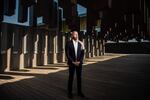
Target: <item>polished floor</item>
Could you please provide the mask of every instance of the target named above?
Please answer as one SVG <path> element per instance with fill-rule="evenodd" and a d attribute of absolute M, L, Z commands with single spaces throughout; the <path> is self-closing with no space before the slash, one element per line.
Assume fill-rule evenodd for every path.
<path fill-rule="evenodd" d="M 150 55 L 146 54 L 106 54 L 105 56 L 90 58 L 91 59 L 86 59 L 85 62 L 83 69 L 83 88 L 84 94 L 87 96 L 84 98 L 78 97 L 76 91 L 77 93 L 76 86 L 76 78 L 75 78 L 73 90 L 74 97 L 73 100 L 138 100 L 136 99 L 143 100 L 150 100 L 150 99 L 148 99 L 150 91 Z M 70 100 L 67 96 L 67 91 L 66 86 L 67 88 L 68 70 L 67 65 L 63 63 L 59 64 L 53 64 L 46 66 L 39 66 L 34 68 L 26 69 L 18 71 L 10 71 L 3 73 L 5 74 L 0 74 L 0 100 Z"/>

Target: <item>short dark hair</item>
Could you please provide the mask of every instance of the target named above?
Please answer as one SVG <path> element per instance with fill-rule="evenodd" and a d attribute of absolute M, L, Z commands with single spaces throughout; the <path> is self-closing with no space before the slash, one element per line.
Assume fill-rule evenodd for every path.
<path fill-rule="evenodd" d="M 78 32 L 78 30 L 74 29 L 72 29 L 71 32 Z"/>

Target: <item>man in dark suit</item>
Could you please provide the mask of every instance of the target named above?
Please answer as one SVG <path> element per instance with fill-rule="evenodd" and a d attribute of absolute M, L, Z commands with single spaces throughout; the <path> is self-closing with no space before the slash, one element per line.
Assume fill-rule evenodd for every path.
<path fill-rule="evenodd" d="M 78 33 L 77 31 L 73 31 L 71 35 L 71 40 L 66 43 L 65 52 L 66 50 L 66 57 L 67 55 L 68 62 L 67 62 L 69 66 L 69 72 L 68 87 L 68 96 L 69 98 L 73 98 L 72 89 L 74 74 L 74 73 L 76 69 L 77 81 L 77 86 L 78 92 L 78 96 L 85 97 L 82 91 L 81 76 L 82 71 L 82 67 L 84 55 L 84 46 L 82 42 L 78 40 Z"/>

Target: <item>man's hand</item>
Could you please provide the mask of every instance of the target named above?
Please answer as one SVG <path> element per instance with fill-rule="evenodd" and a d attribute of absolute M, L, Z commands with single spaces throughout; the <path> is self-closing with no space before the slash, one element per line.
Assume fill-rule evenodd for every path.
<path fill-rule="evenodd" d="M 77 62 L 73 62 L 74 65 L 79 66 L 80 62 L 78 60 Z"/>
<path fill-rule="evenodd" d="M 79 66 L 80 62 L 78 61 L 77 60 L 76 65 Z"/>

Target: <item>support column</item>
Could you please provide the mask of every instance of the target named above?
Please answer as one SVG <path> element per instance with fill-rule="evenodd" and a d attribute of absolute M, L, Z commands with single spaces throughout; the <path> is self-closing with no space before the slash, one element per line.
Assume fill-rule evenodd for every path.
<path fill-rule="evenodd" d="M 45 37 L 45 33 L 39 29 L 36 31 L 37 36 L 38 34 L 38 39 L 35 45 L 37 45 L 36 49 L 37 47 L 37 55 L 36 53 L 37 58 L 37 60 L 36 58 L 37 64 L 38 66 L 42 66 L 44 63 L 44 50 L 45 44 L 44 43 L 45 39 L 44 35 Z"/>
<path fill-rule="evenodd" d="M 150 40 L 150 16 L 148 19 L 148 33 L 149 35 L 148 34 Z"/>
<path fill-rule="evenodd" d="M 56 31 L 51 31 L 50 36 L 50 42 L 51 44 L 49 54 L 50 52 L 50 59 L 49 59 L 51 64 L 52 62 L 53 64 L 58 62 L 57 57 L 57 51 L 58 53 L 57 48 L 58 44 L 57 46 L 57 40 L 58 36 L 57 35 L 57 31 L 55 30 Z"/>
<path fill-rule="evenodd" d="M 85 36 L 86 38 L 85 33 L 84 31 L 80 31 L 79 37 L 80 35 L 79 40 L 81 40 L 83 43 L 85 48 L 84 53 L 85 55 L 86 51 L 87 46 L 85 45 L 86 41 Z M 87 56 L 84 56 L 84 60 L 86 57 Z"/>
<path fill-rule="evenodd" d="M 39 38 L 39 34 L 35 33 L 34 32 L 34 36 L 33 39 L 34 37 L 33 41 L 34 45 L 33 54 L 32 63 L 32 67 L 36 67 L 38 64 L 37 55 L 38 57 L 38 46 Z"/>
<path fill-rule="evenodd" d="M 32 28 L 31 27 L 28 33 L 28 35 L 27 39 L 28 37 L 27 42 L 27 47 L 28 51 L 27 49 L 28 52 L 27 56 L 28 54 L 28 63 L 27 61 L 28 65 L 27 67 L 29 67 L 29 68 L 37 66 L 37 55 L 38 51 L 37 50 L 37 45 L 38 47 L 37 43 L 39 39 L 39 37 L 35 30 Z"/>
<path fill-rule="evenodd" d="M 1 50 L 2 52 L 1 47 L 1 43 L 2 37 L 1 24 L 3 20 L 3 12 L 4 8 L 3 10 L 4 6 L 4 0 L 1 0 L 0 3 L 0 73 L 3 72 L 2 67 L 2 59 Z"/>
<path fill-rule="evenodd" d="M 25 27 L 21 26 L 14 26 L 13 30 L 14 29 L 15 29 L 14 33 L 10 33 L 13 34 L 13 43 L 12 52 L 11 59 L 12 57 L 11 62 L 11 70 L 19 70 L 24 69 L 24 48 L 23 37 L 24 33 L 23 32 L 25 31 L 23 31 Z"/>
<path fill-rule="evenodd" d="M 48 64 L 52 63 L 51 62 L 51 54 L 50 56 L 51 52 L 51 43 L 52 45 L 51 40 L 51 33 L 49 31 L 48 36 Z"/>
<path fill-rule="evenodd" d="M 86 51 L 86 57 L 88 58 L 92 57 L 91 50 L 91 37 L 89 36 L 87 36 L 87 37 L 86 41 L 87 39 L 86 46 L 87 44 Z"/>
<path fill-rule="evenodd" d="M 2 63 L 1 61 L 1 66 L 0 70 L 1 72 L 8 71 L 10 70 L 11 58 L 11 50 L 10 46 L 11 44 L 9 43 L 12 43 L 9 38 L 11 38 L 13 37 L 9 35 L 12 35 L 8 33 L 9 28 L 8 30 L 8 24 L 2 24 L 1 27 L 2 31 L 1 36 L 1 57 Z"/>
<path fill-rule="evenodd" d="M 93 49 L 94 53 L 94 57 L 98 56 L 97 55 L 97 45 L 96 47 L 97 43 L 96 45 L 97 41 L 97 37 L 96 39 L 97 36 L 95 36 L 94 39 L 94 49 L 93 47 L 94 51 Z"/>
<path fill-rule="evenodd" d="M 65 62 L 65 34 L 61 32 L 60 32 L 58 36 L 58 48 L 59 46 L 58 51 L 58 62 Z"/>
<path fill-rule="evenodd" d="M 4 72 L 2 70 L 2 61 L 1 48 L 1 42 L 2 38 L 1 25 L 1 20 L 0 23 L 0 73 Z"/>
<path fill-rule="evenodd" d="M 102 40 L 100 38 L 99 43 L 99 53 L 100 51 L 99 56 L 101 56 L 103 55 L 102 46 Z"/>
<path fill-rule="evenodd" d="M 16 6 L 16 0 L 4 0 L 4 14 L 8 16 L 12 16 L 15 12 Z"/>
<path fill-rule="evenodd" d="M 92 56 L 93 57 L 95 57 L 95 40 L 94 40 L 96 36 L 95 37 L 95 33 L 92 32 L 95 32 L 95 26 L 97 26 L 98 15 L 97 17 L 98 12 L 94 10 L 88 8 L 87 11 L 87 33 L 88 37 L 87 44 L 88 48 L 87 46 L 88 51 L 87 49 L 88 52 L 86 52 L 86 55 L 88 58 Z"/>
<path fill-rule="evenodd" d="M 100 40 L 96 39 L 96 56 L 100 56 L 100 52 L 99 41 Z"/>
<path fill-rule="evenodd" d="M 28 39 L 27 41 L 28 36 L 29 35 L 25 33 L 27 32 L 25 32 L 22 38 L 22 52 L 20 56 L 20 65 L 21 69 L 22 69 L 26 67 L 28 67 L 28 56 L 27 43 Z"/>
<path fill-rule="evenodd" d="M 105 39 L 103 39 L 102 42 L 102 55 L 105 55 Z"/>
<path fill-rule="evenodd" d="M 75 30 L 80 31 L 80 24 L 78 23 L 80 23 L 78 15 L 77 6 L 77 0 L 63 0 L 65 1 L 61 0 L 63 1 L 60 0 L 60 4 L 63 8 L 64 12 L 64 17 L 66 18 L 66 22 L 70 30 Z"/>
<path fill-rule="evenodd" d="M 40 65 L 47 65 L 48 63 L 48 36 L 47 31 L 37 31 L 39 32 L 39 37 L 38 48 L 38 52 L 37 56 L 38 54 L 37 60 L 37 64 Z"/>
<path fill-rule="evenodd" d="M 58 40 L 59 26 L 59 11 L 58 4 L 58 0 L 52 0 L 51 4 L 52 3 L 53 3 L 52 10 L 51 14 L 49 18 L 50 18 L 50 20 L 48 24 L 50 24 L 48 26 L 50 34 L 49 32 L 50 36 L 49 37 L 50 41 L 49 39 L 50 43 L 49 41 L 50 45 L 49 54 L 50 55 L 49 59 L 49 63 L 57 63 L 58 61 L 57 57 L 58 53 Z"/>
<path fill-rule="evenodd" d="M 96 41 L 96 37 L 94 40 L 94 55 L 97 56 L 97 52 Z"/>
<path fill-rule="evenodd" d="M 2 21 L 3 21 L 3 17 L 5 16 L 3 16 L 4 8 L 4 0 L 0 0 L 0 25 Z M 0 26 L 0 27 L 1 27 L 2 26 Z"/>
<path fill-rule="evenodd" d="M 96 39 L 92 38 L 92 48 L 91 46 L 92 52 L 92 57 L 95 57 L 95 40 Z"/>
<path fill-rule="evenodd" d="M 44 58 L 43 56 L 44 60 L 44 65 L 48 65 L 48 32 L 46 32 L 45 35 L 45 42 L 44 40 L 45 44 L 44 53 Z"/>

